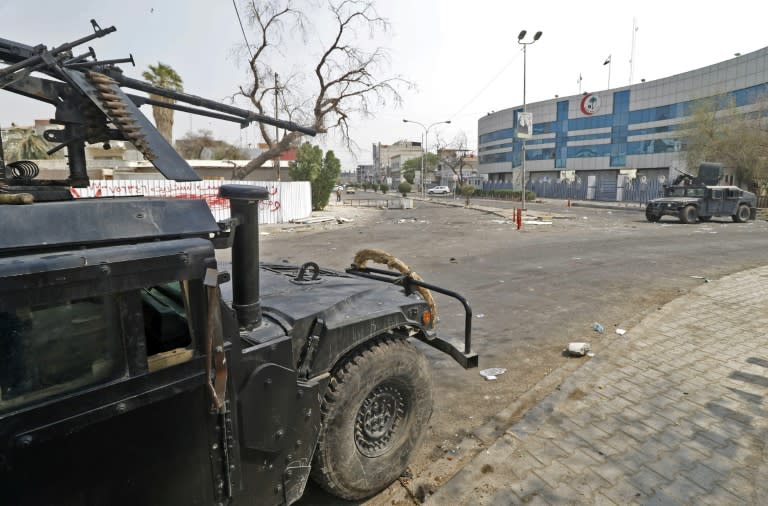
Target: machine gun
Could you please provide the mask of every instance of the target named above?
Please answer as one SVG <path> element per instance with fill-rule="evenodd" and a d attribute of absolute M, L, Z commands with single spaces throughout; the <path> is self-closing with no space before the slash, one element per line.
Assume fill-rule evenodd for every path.
<path fill-rule="evenodd" d="M 671 186 L 676 186 L 684 183 L 687 184 L 691 184 L 697 180 L 697 176 L 694 175 L 680 169 L 676 169 L 680 173 L 673 181 Z"/>
<path fill-rule="evenodd" d="M 7 64 L 0 72 L 0 88 L 30 98 L 51 104 L 57 109 L 53 123 L 64 127 L 43 132 L 45 140 L 56 143 L 48 155 L 67 147 L 69 176 L 66 180 L 31 180 L 39 174 L 37 166 L 28 160 L 5 164 L 0 140 L 0 184 L 6 184 L 6 192 L 22 191 L 33 193 L 38 200 L 56 200 L 68 196 L 67 187 L 85 187 L 89 185 L 85 157 L 85 143 L 108 143 L 114 140 L 129 141 L 168 179 L 179 181 L 198 181 L 200 177 L 163 137 L 138 108 L 142 105 L 153 105 L 238 123 L 243 127 L 255 121 L 314 136 L 316 132 L 312 129 L 192 95 L 162 88 L 125 76 L 117 64 L 124 63 L 134 64 L 133 57 L 99 61 L 92 48 L 78 56 L 72 52 L 75 48 L 116 31 L 114 26 L 102 29 L 95 20 L 91 20 L 94 33 L 50 49 L 42 45 L 32 46 L 0 38 L 0 62 Z M 187 104 L 168 103 L 125 92 L 124 88 L 145 92 Z M 57 80 L 33 76 L 33 72 L 43 74 Z"/>
<path fill-rule="evenodd" d="M 724 172 L 723 165 L 719 163 L 704 162 L 699 165 L 697 176 L 679 169 L 677 169 L 680 174 L 673 182 L 671 186 L 679 185 L 684 182 L 687 184 L 698 184 L 706 186 L 713 186 L 719 184 Z"/>

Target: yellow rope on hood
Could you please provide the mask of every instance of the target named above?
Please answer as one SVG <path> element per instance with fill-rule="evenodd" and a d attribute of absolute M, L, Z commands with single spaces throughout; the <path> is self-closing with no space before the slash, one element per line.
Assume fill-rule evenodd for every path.
<path fill-rule="evenodd" d="M 414 272 L 402 261 L 390 254 L 382 250 L 376 249 L 364 249 L 357 252 L 352 263 L 358 268 L 364 268 L 368 261 L 385 265 L 389 268 L 397 271 L 417 281 L 423 280 L 418 274 Z M 429 306 L 432 317 L 433 325 L 437 325 L 437 310 L 435 301 L 431 293 L 428 289 L 418 286 L 416 289 Z"/>

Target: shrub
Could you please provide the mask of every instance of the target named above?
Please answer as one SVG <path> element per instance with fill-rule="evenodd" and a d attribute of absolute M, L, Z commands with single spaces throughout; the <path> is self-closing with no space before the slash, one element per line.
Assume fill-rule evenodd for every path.
<path fill-rule="evenodd" d="M 411 191 L 412 187 L 410 183 L 406 181 L 402 181 L 398 186 L 398 192 L 404 197 L 406 197 L 409 192 Z"/>
<path fill-rule="evenodd" d="M 389 185 L 385 183 L 381 183 L 379 186 L 380 191 L 385 194 L 389 191 Z"/>
<path fill-rule="evenodd" d="M 458 187 L 458 193 L 465 197 L 466 197 L 466 205 L 470 205 L 470 197 L 474 194 L 476 190 L 474 186 L 470 184 L 463 184 Z"/>

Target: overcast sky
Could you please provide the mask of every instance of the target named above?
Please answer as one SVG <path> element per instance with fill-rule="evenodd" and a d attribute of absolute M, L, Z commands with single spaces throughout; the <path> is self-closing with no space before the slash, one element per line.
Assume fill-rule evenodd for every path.
<path fill-rule="evenodd" d="M 403 90 L 403 106 L 381 108 L 373 119 L 350 118 L 350 135 L 360 149 L 353 153 L 342 146 L 336 135 L 317 140 L 337 153 L 346 171 L 371 160 L 371 143 L 389 144 L 400 139 L 420 140 L 422 128 L 402 123 L 403 117 L 426 124 L 450 119 L 452 123 L 430 129 L 429 146 L 433 147 L 436 133 L 447 141 L 464 132 L 471 149 L 477 149 L 477 119 L 486 113 L 523 104 L 523 56 L 517 41 L 519 30 L 544 31 L 540 40 L 528 48 L 526 98 L 528 103 L 579 93 L 578 75 L 583 75 L 582 91 L 601 91 L 608 86 L 608 66 L 602 64 L 611 54 L 610 87 L 629 85 L 633 19 L 637 22 L 633 82 L 662 78 L 732 58 L 735 52 L 745 54 L 768 45 L 765 24 L 768 7 L 758 2 L 737 0 L 716 4 L 647 0 L 640 2 L 597 1 L 585 2 L 561 1 L 459 0 L 378 0 L 378 12 L 392 23 L 389 31 L 373 42 L 389 49 L 390 65 L 385 76 L 399 75 L 417 85 L 413 90 Z M 148 65 L 159 61 L 171 65 L 182 77 L 187 92 L 222 101 L 248 80 L 235 54 L 242 37 L 231 0 L 4 0 L 0 1 L 1 38 L 52 47 L 91 33 L 89 20 L 94 17 L 103 28 L 114 24 L 118 32 L 91 43 L 100 59 L 134 56 L 137 67 L 122 66 L 127 75 L 139 78 Z M 255 127 L 240 130 L 237 126 L 177 112 L 174 135 L 177 139 L 190 130 L 211 129 L 218 138 L 244 145 L 259 142 Z M 0 93 L 0 125 L 31 124 L 34 119 L 53 117 L 52 109 L 8 93 Z M 311 49 L 296 49 L 296 54 L 285 55 L 296 68 L 312 66 Z M 322 27 L 309 33 L 310 43 L 321 37 Z"/>

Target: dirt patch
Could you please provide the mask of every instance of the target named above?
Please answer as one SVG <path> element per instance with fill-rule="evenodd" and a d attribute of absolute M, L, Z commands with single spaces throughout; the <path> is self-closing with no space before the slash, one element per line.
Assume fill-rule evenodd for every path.
<path fill-rule="evenodd" d="M 567 399 L 570 400 L 581 400 L 586 397 L 586 395 L 581 389 L 577 388 L 576 388 L 568 394 Z"/>

